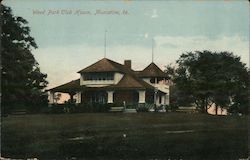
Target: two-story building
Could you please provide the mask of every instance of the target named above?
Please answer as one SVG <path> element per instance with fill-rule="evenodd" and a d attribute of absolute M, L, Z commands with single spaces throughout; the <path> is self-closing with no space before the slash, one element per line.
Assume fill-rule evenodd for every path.
<path fill-rule="evenodd" d="M 137 104 L 142 104 L 149 103 L 147 104 L 165 105 L 169 105 L 169 88 L 167 76 L 157 65 L 153 62 L 149 65 L 142 71 L 134 71 L 131 67 L 131 60 L 125 60 L 123 64 L 118 63 L 106 58 L 103 58 L 97 62 L 77 72 L 80 74 L 80 78 L 76 80 L 67 83 L 56 87 L 49 90 L 49 102 L 54 104 L 54 93 L 58 92 L 67 93 L 71 96 L 71 100 L 75 99 L 76 103 L 125 103 L 131 105 L 137 106 Z"/>

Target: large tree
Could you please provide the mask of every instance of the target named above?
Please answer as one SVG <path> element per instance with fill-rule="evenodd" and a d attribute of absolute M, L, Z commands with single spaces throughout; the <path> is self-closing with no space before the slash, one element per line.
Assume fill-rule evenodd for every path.
<path fill-rule="evenodd" d="M 226 108 L 232 111 L 244 113 L 248 112 L 249 99 L 248 95 L 249 89 L 249 79 L 250 75 L 248 70 L 246 66 L 240 61 L 240 57 L 236 56 L 229 52 L 213 52 L 204 50 L 204 51 L 189 52 L 181 55 L 179 59 L 177 60 L 178 68 L 176 69 L 176 73 L 173 79 L 179 91 L 184 97 L 188 98 L 190 103 L 196 104 L 203 112 L 207 112 L 208 107 L 212 105 L 216 106 L 216 114 L 218 107 Z"/>
<path fill-rule="evenodd" d="M 46 104 L 47 100 L 46 94 L 42 90 L 47 86 L 48 82 L 46 80 L 47 75 L 40 72 L 39 64 L 35 59 L 32 53 L 32 49 L 36 49 L 37 45 L 35 42 L 34 38 L 30 36 L 30 29 L 27 21 L 23 18 L 18 16 L 14 16 L 10 7 L 5 6 L 1 4 L 1 23 L 2 27 L 1 38 L 1 56 L 2 60 L 1 69 L 1 74 L 2 82 L 1 80 L 2 98 L 2 112 L 8 111 L 16 107 L 28 107 L 31 109 L 43 103 Z"/>

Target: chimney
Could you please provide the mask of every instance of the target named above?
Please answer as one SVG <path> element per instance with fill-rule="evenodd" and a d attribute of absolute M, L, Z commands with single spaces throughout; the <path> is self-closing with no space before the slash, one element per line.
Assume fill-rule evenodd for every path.
<path fill-rule="evenodd" d="M 131 60 L 124 60 L 124 66 L 130 69 L 131 69 Z"/>

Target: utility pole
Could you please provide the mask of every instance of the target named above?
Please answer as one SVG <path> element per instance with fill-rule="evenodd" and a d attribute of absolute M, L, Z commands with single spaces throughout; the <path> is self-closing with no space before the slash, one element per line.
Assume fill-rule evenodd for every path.
<path fill-rule="evenodd" d="M 154 39 L 152 37 L 152 62 L 154 62 Z"/>
<path fill-rule="evenodd" d="M 106 36 L 107 30 L 105 30 L 104 45 L 104 58 L 106 58 Z"/>

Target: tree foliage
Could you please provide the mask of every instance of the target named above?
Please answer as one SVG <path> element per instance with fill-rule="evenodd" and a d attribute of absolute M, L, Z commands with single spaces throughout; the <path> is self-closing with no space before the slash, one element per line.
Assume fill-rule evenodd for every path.
<path fill-rule="evenodd" d="M 187 100 L 189 100 L 185 102 L 196 104 L 203 112 L 207 112 L 207 110 L 211 105 L 215 105 L 217 109 L 217 107 L 227 108 L 232 112 L 236 112 L 247 113 L 248 111 L 249 99 L 248 95 L 249 87 L 249 79 L 250 75 L 248 70 L 246 66 L 240 61 L 240 57 L 233 55 L 233 53 L 225 52 L 197 51 L 195 52 L 189 52 L 181 55 L 177 61 L 178 67 L 175 72 L 173 79 L 180 95 Z"/>
<path fill-rule="evenodd" d="M 3 112 L 7 111 L 14 107 L 27 106 L 31 106 L 35 107 L 40 104 L 47 102 L 47 98 L 43 91 L 43 89 L 47 86 L 48 82 L 46 80 L 47 75 L 40 72 L 39 65 L 32 54 L 32 50 L 37 48 L 34 38 L 30 36 L 30 29 L 26 20 L 21 17 L 13 15 L 11 8 L 1 5 L 2 32 L 1 35 L 1 53 L 2 63 L 1 67 L 2 71 L 1 73 L 2 79 L 2 106 Z"/>

